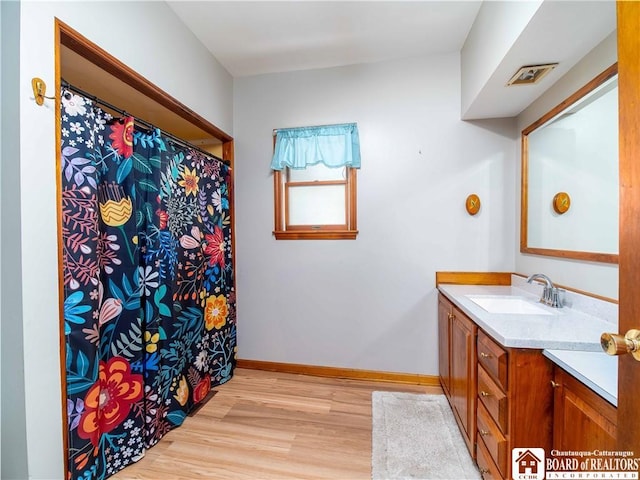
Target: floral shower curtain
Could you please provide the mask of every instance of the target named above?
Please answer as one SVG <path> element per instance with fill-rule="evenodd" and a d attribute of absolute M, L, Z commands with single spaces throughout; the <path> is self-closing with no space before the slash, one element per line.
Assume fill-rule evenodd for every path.
<path fill-rule="evenodd" d="M 62 96 L 61 215 L 63 267 L 69 479 L 104 479 L 142 457 L 145 451 L 171 429 L 182 424 L 188 412 L 208 395 L 211 387 L 228 381 L 234 372 L 236 340 L 234 274 L 232 262 L 230 207 L 229 202 L 230 168 L 218 159 L 178 145 L 157 129 L 145 130 L 137 127 L 132 117 L 114 118 L 85 97 L 63 89 Z"/>

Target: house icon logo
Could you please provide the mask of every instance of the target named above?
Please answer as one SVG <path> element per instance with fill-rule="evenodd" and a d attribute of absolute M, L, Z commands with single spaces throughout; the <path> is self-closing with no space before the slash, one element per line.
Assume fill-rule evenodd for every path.
<path fill-rule="evenodd" d="M 513 480 L 544 480 L 545 476 L 545 450 L 541 448 L 514 448 L 512 451 L 512 476 Z"/>

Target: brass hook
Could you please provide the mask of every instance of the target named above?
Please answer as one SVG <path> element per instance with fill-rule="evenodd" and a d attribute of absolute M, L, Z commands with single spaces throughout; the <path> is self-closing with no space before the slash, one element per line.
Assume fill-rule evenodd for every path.
<path fill-rule="evenodd" d="M 55 97 L 50 97 L 45 95 L 46 91 L 46 85 L 44 81 L 37 77 L 32 78 L 32 87 L 36 104 L 40 106 L 44 104 L 44 99 L 55 99 Z"/>

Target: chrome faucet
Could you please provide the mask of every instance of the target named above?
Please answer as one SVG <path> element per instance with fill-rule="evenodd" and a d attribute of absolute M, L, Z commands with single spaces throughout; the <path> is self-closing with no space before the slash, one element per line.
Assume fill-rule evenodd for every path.
<path fill-rule="evenodd" d="M 543 274 L 538 273 L 532 275 L 527 278 L 527 283 L 532 283 L 533 280 L 541 280 L 545 283 L 540 302 L 554 308 L 562 308 L 564 305 L 564 290 L 554 286 L 550 278 Z"/>

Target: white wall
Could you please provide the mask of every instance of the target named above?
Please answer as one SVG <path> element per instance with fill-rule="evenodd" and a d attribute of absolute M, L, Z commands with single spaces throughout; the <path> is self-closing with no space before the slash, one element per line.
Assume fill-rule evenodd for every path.
<path fill-rule="evenodd" d="M 27 448 L 29 479 L 63 478 L 59 359 L 58 278 L 56 224 L 55 120 L 52 100 L 40 107 L 33 102 L 30 83 L 33 76 L 42 77 L 53 94 L 54 78 L 54 16 L 78 31 L 226 132 L 232 135 L 232 78 L 183 25 L 164 2 L 35 2 L 25 1 L 21 3 L 20 46 L 20 90 L 13 92 L 20 102 L 20 167 L 22 247 L 22 322 L 24 342 L 24 370 Z"/>
<path fill-rule="evenodd" d="M 0 402 L 2 413 L 0 430 L 2 441 L 1 453 L 4 460 L 0 472 L 0 477 L 4 479 L 21 479 L 27 477 L 25 393 L 23 359 L 21 259 L 20 183 L 16 181 L 20 173 L 20 145 L 15 139 L 19 138 L 21 126 L 16 120 L 20 112 L 18 91 L 20 78 L 19 71 L 20 4 L 16 2 L 0 2 L 0 10 L 2 14 L 0 33 L 1 67 L 2 84 L 0 89 L 2 100 L 0 113 L 2 138 L 0 149 L 0 225 L 1 230 L 0 261 L 2 267 L 0 272 L 1 360 L 1 391 Z"/>
<path fill-rule="evenodd" d="M 561 259 L 537 255 L 521 254 L 517 245 L 516 264 L 516 271 L 524 274 L 545 273 L 556 283 L 615 299 L 618 299 L 618 269 L 617 265 Z M 517 117 L 518 131 L 520 132 L 587 83 L 600 73 L 617 61 L 616 31 L 595 48 L 565 75 Z M 519 181 L 516 201 L 517 221 L 520 222 L 520 186 Z M 520 179 L 521 164 L 520 159 L 517 164 L 517 178 Z M 519 246 L 519 235 L 515 235 L 515 241 Z"/>
<path fill-rule="evenodd" d="M 6 69 L 5 64 L 6 60 L 3 60 L 2 49 L 2 45 L 5 45 L 6 40 L 2 36 L 3 27 L 2 20 L 2 5 L 0 5 L 0 105 L 2 105 L 2 71 Z M 0 111 L 0 185 L 2 180 L 2 139 L 3 135 L 2 124 L 2 114 Z M 1 276 L 0 279 L 0 346 L 2 341 L 2 287 Z M 0 426 L 2 424 L 2 415 L 1 404 L 2 394 L 1 373 L 0 375 Z M 2 449 L 1 434 L 2 428 L 0 427 L 0 473 L 2 470 Z M 1 261 L 2 243 L 2 222 L 0 219 L 0 259 Z M 1 198 L 0 198 L 0 213 L 2 205 Z M 0 373 L 1 371 L 1 354 L 0 356 Z M 6 14 L 4 18 L 8 18 Z"/>
<path fill-rule="evenodd" d="M 466 122 L 460 121 L 460 58 L 454 54 L 362 65 L 234 79 L 234 106 L 239 358 L 258 360 L 437 375 L 437 312 L 435 278 L 436 270 L 514 270 L 516 131 L 513 120 Z M 273 184 L 269 165 L 272 152 L 272 129 L 277 128 L 357 121 L 361 139 L 362 167 L 358 174 L 358 238 L 354 241 L 276 241 L 273 237 Z M 480 214 L 471 218 L 464 209 L 466 196 L 475 191 L 483 201 Z"/>

